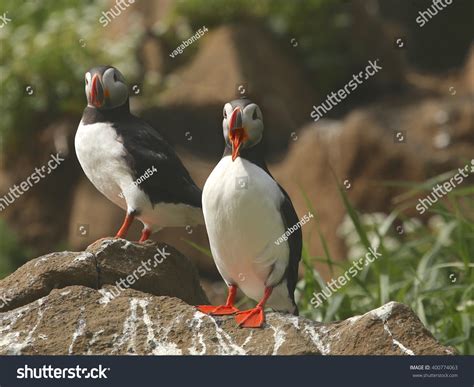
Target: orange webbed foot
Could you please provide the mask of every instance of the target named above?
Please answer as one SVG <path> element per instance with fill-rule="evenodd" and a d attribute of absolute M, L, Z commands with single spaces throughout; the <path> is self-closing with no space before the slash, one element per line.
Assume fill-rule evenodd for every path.
<path fill-rule="evenodd" d="M 237 322 L 240 327 L 249 328 L 258 328 L 262 327 L 265 321 L 265 317 L 263 307 L 259 306 L 245 311 L 238 312 L 235 317 Z"/>
<path fill-rule="evenodd" d="M 200 305 L 196 308 L 203 313 L 211 315 L 230 315 L 239 312 L 239 309 L 238 309 L 232 305 L 222 305 L 218 306 L 208 305 Z"/>

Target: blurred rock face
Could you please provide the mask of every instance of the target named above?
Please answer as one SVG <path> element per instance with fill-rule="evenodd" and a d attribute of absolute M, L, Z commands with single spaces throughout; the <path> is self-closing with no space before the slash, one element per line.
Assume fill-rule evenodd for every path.
<path fill-rule="evenodd" d="M 226 26 L 211 30 L 201 39 L 199 50 L 193 60 L 182 69 L 175 72 L 168 76 L 167 87 L 161 96 L 161 107 L 143 112 L 149 121 L 164 131 L 174 144 L 178 144 L 195 153 L 216 159 L 223 151 L 222 126 L 222 110 L 225 103 L 245 95 L 255 101 L 262 109 L 267 130 L 266 142 L 269 155 L 275 155 L 285 149 L 292 133 L 307 121 L 316 96 L 309 86 L 307 77 L 294 56 L 280 47 L 271 36 L 260 27 L 250 24 Z M 186 132 L 190 132 L 194 141 L 189 141 Z"/>
<path fill-rule="evenodd" d="M 300 190 L 304 190 L 316 212 L 315 217 L 303 230 L 305 238 L 309 238 L 311 230 L 311 240 L 306 240 L 313 255 L 324 253 L 313 222 L 318 222 L 322 233 L 327 240 L 332 254 L 338 260 L 345 258 L 343 242 L 337 235 L 337 231 L 346 213 L 337 185 L 341 185 L 355 206 L 362 211 L 391 211 L 390 200 L 397 193 L 392 189 L 383 188 L 378 182 L 385 179 L 408 180 L 418 180 L 424 178 L 423 165 L 404 147 L 395 147 L 390 132 L 385 138 L 380 135 L 384 132 L 367 112 L 355 112 L 344 121 L 326 121 L 306 127 L 292 146 L 286 159 L 275 168 L 275 175 L 291 196 L 300 217 L 309 210 Z"/>
<path fill-rule="evenodd" d="M 442 98 L 431 98 L 417 102 L 400 104 L 395 101 L 389 106 L 384 103 L 376 104 L 369 108 L 356 110 L 343 120 L 325 120 L 305 126 L 291 146 L 285 160 L 270 169 L 292 198 L 299 216 L 303 216 L 309 210 L 301 191 L 305 191 L 317 213 L 314 220 L 302 228 L 306 239 L 312 230 L 309 249 L 314 255 L 323 253 L 313 222 L 318 222 L 322 232 L 328 242 L 332 254 L 338 259 L 345 259 L 345 250 L 342 242 L 337 235 L 337 230 L 346 212 L 337 189 L 337 183 L 344 188 L 355 207 L 362 212 L 391 212 L 395 206 L 394 198 L 404 190 L 386 186 L 383 181 L 407 181 L 420 182 L 438 174 L 464 165 L 474 155 L 474 113 L 471 102 L 464 96 L 449 96 Z M 445 132 L 450 139 L 441 150 L 435 136 Z M 407 211 L 407 215 L 416 215 L 414 206 Z M 398 122 L 397 126 L 390 127 L 390 122 Z M 333 177 L 331 168 L 338 179 Z"/>

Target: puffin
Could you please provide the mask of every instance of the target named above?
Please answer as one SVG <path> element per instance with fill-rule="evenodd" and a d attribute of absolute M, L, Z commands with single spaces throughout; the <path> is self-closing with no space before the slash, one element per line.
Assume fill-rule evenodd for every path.
<path fill-rule="evenodd" d="M 95 187 L 112 202 L 127 212 L 125 218 L 115 237 L 124 239 L 135 218 L 142 222 L 143 228 L 139 242 L 147 241 L 152 233 L 166 227 L 196 226 L 204 222 L 201 203 L 202 193 L 173 149 L 160 133 L 143 120 L 131 114 L 129 106 L 129 89 L 121 72 L 112 66 L 99 66 L 91 69 L 85 73 L 85 91 L 87 102 L 75 136 L 75 148 L 78 160 L 85 174 Z"/>
<path fill-rule="evenodd" d="M 263 139 L 264 124 L 261 109 L 248 98 L 241 98 L 225 104 L 223 111 L 223 133 L 225 141 L 225 149 L 222 157 L 205 182 L 202 199 L 204 217 L 212 255 L 219 272 L 228 286 L 228 294 L 226 304 L 217 306 L 209 305 L 197 305 L 199 311 L 212 315 L 234 315 L 238 326 L 248 328 L 258 328 L 263 326 L 265 321 L 264 308 L 268 307 L 274 310 L 299 315 L 294 296 L 298 275 L 298 268 L 302 250 L 302 233 L 300 227 L 294 227 L 299 221 L 294 207 L 288 194 L 274 179 L 265 162 Z M 241 311 L 234 306 L 237 288 L 250 298 L 259 302 L 253 309 Z"/>

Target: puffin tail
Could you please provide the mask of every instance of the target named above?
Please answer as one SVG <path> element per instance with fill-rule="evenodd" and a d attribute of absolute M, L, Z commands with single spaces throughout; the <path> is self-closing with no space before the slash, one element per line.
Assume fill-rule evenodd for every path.
<path fill-rule="evenodd" d="M 299 316 L 299 310 L 297 305 L 295 303 L 295 308 L 293 312 L 293 315 L 298 316 Z"/>

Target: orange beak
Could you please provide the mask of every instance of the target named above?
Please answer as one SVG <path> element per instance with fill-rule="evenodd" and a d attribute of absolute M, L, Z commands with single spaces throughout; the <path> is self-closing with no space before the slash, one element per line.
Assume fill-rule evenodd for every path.
<path fill-rule="evenodd" d="M 104 97 L 103 89 L 98 74 L 95 74 L 92 79 L 91 86 L 90 99 L 92 104 L 96 107 L 101 107 L 103 103 Z"/>
<path fill-rule="evenodd" d="M 230 137 L 232 145 L 232 161 L 235 161 L 236 158 L 240 156 L 240 148 L 243 142 L 246 137 L 246 134 L 244 128 L 236 128 L 230 132 Z"/>
<path fill-rule="evenodd" d="M 232 146 L 232 162 L 240 155 L 240 147 L 247 137 L 246 131 L 242 126 L 242 114 L 240 108 L 236 108 L 232 113 L 229 122 L 229 138 L 231 142 Z"/>

